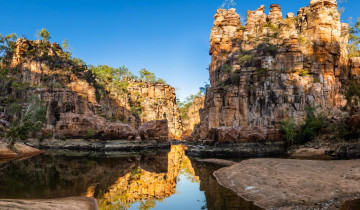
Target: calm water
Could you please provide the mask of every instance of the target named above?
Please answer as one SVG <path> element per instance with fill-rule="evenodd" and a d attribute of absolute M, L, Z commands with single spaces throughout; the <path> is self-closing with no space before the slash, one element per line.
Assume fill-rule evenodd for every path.
<path fill-rule="evenodd" d="M 79 153 L 52 153 L 44 154 L 23 160 L 18 160 L 0 164 L 0 198 L 19 199 L 36 199 L 57 198 L 75 196 L 91 196 L 96 198 L 100 209 L 179 209 L 259 209 L 252 204 L 242 199 L 233 192 L 219 185 L 211 173 L 218 168 L 213 165 L 195 161 L 186 156 L 182 145 L 171 146 L 171 151 L 159 152 L 151 152 L 147 154 L 94 154 L 79 157 Z"/>

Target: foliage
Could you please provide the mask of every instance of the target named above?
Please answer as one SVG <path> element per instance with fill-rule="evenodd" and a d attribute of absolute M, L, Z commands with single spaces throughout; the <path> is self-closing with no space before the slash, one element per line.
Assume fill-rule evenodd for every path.
<path fill-rule="evenodd" d="M 94 133 L 95 132 L 91 129 L 88 129 L 86 133 L 86 138 L 88 139 L 92 137 Z"/>
<path fill-rule="evenodd" d="M 277 45 L 275 45 L 267 43 L 262 43 L 257 46 L 257 50 L 261 51 L 267 54 L 269 54 L 273 56 L 275 56 L 279 48 Z"/>
<path fill-rule="evenodd" d="M 254 60 L 254 57 L 251 55 L 244 54 L 240 54 L 238 58 L 238 64 L 241 65 L 245 64 L 246 63 Z"/>
<path fill-rule="evenodd" d="M 12 34 L 2 36 L 4 35 L 0 34 L 0 62 L 4 61 L 5 56 L 9 53 L 7 52 L 13 53 L 15 49 L 15 45 L 17 37 L 16 34 L 12 33 Z"/>
<path fill-rule="evenodd" d="M 204 86 L 199 88 L 199 89 L 202 94 L 206 94 L 206 91 L 209 86 L 210 88 L 210 84 L 206 83 L 205 84 Z"/>
<path fill-rule="evenodd" d="M 325 117 L 321 115 L 317 116 L 315 113 L 315 107 L 306 107 L 307 116 L 305 122 L 305 124 L 302 124 L 300 127 L 300 132 L 297 142 L 301 144 L 301 143 L 305 143 L 314 139 L 319 133 L 322 127 L 323 128 L 325 124 Z"/>
<path fill-rule="evenodd" d="M 196 99 L 204 96 L 204 93 L 200 91 L 196 94 L 192 94 L 185 99 L 185 101 L 181 102 L 178 103 L 178 105 L 180 113 L 182 119 L 187 119 L 189 118 L 187 114 L 187 113 L 189 109 L 192 105 L 195 100 Z"/>
<path fill-rule="evenodd" d="M 155 74 L 151 72 L 144 68 L 139 71 L 140 79 L 145 82 L 151 83 L 166 84 L 166 81 L 160 78 L 157 78 Z"/>
<path fill-rule="evenodd" d="M 282 127 L 281 126 L 283 133 L 284 131 L 286 141 L 288 145 L 292 146 L 297 135 L 297 130 L 296 125 L 293 119 L 292 118 L 288 118 L 281 123 Z"/>
<path fill-rule="evenodd" d="M 39 132 L 42 126 L 46 121 L 46 108 L 42 103 L 39 98 L 32 96 L 27 102 L 23 104 L 25 108 L 20 112 L 20 117 L 16 118 L 15 117 L 11 123 L 11 126 L 7 133 L 7 137 L 9 138 L 9 147 L 12 148 L 16 141 L 20 139 L 23 140 L 27 138 L 31 132 Z"/>
<path fill-rule="evenodd" d="M 301 76 L 309 76 L 309 71 L 304 69 L 299 69 L 295 71 Z"/>
<path fill-rule="evenodd" d="M 360 40 L 360 36 L 358 35 L 360 31 L 360 18 L 357 18 L 355 24 L 349 28 L 349 32 L 350 34 L 349 38 L 348 51 L 349 51 L 348 56 L 351 57 L 356 57 L 360 56 L 360 51 L 359 53 L 360 47 L 359 49 Z M 351 23 L 351 18 L 350 21 Z"/>
<path fill-rule="evenodd" d="M 280 29 L 278 27 L 270 22 L 267 22 L 267 23 L 263 25 L 263 26 L 275 31 L 278 31 Z"/>
<path fill-rule="evenodd" d="M 50 34 L 47 30 L 47 29 L 42 28 L 41 30 L 36 32 L 35 36 L 39 38 L 41 37 L 43 41 L 47 42 L 51 38 Z"/>
<path fill-rule="evenodd" d="M 349 106 L 356 105 L 359 103 L 360 97 L 360 82 L 359 80 L 351 79 L 350 81 L 349 79 L 349 84 L 348 89 L 345 94 L 345 97 L 347 101 L 347 105 Z"/>
<path fill-rule="evenodd" d="M 226 63 L 222 65 L 219 67 L 219 72 L 227 73 L 231 72 L 231 68 L 232 69 L 230 65 Z"/>

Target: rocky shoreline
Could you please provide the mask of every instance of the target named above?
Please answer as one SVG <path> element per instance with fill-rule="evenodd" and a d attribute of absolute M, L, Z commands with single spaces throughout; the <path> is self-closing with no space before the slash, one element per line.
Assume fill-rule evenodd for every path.
<path fill-rule="evenodd" d="M 246 143 L 224 144 L 218 145 L 216 146 L 196 144 L 188 144 L 188 148 L 186 151 L 186 155 L 193 157 L 210 158 L 215 158 L 238 157 L 255 157 L 274 156 L 285 155 L 286 153 L 285 142 L 260 142 L 258 143 Z"/>
<path fill-rule="evenodd" d="M 159 149 L 164 148 L 169 149 L 172 143 L 169 141 L 160 142 L 155 140 L 142 141 L 132 140 L 101 140 L 75 139 L 65 140 L 67 141 L 59 140 L 50 140 L 41 142 L 37 140 L 32 139 L 25 142 L 26 145 L 40 149 L 61 149 L 72 150 L 95 151 L 138 151 L 148 149 Z"/>
<path fill-rule="evenodd" d="M 360 160 L 332 161 L 298 160 L 290 159 L 252 159 L 246 160 L 228 167 L 222 168 L 214 172 L 214 175 L 220 184 L 234 191 L 240 196 L 250 201 L 254 201 L 254 204 L 265 209 L 304 209 L 308 208 L 327 209 L 341 205 L 344 201 L 358 199 L 360 196 L 359 192 L 360 190 Z"/>

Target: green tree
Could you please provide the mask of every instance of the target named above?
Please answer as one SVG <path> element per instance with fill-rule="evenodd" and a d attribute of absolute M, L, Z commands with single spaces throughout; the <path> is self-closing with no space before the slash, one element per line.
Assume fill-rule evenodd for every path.
<path fill-rule="evenodd" d="M 358 34 L 359 34 L 360 30 L 360 18 L 357 18 L 355 23 L 349 28 L 349 34 L 350 32 L 348 48 L 349 52 L 349 57 L 355 57 L 360 56 L 359 47 L 360 42 L 360 38 Z M 351 18 L 350 21 L 351 23 Z"/>
<path fill-rule="evenodd" d="M 10 52 L 14 52 L 15 48 L 15 45 L 17 38 L 16 34 L 12 33 L 12 34 L 2 36 L 4 35 L 0 34 L 0 62 L 2 62 L 7 54 Z"/>
<path fill-rule="evenodd" d="M 20 116 L 12 120 L 10 128 L 7 132 L 8 144 L 9 148 L 12 149 L 14 148 L 14 145 L 17 140 L 24 140 L 28 137 L 30 133 L 35 132 L 39 132 L 41 128 L 46 121 L 46 109 L 38 97 L 32 96 L 24 105 L 24 109 L 20 112 Z"/>
<path fill-rule="evenodd" d="M 139 71 L 140 79 L 146 82 L 153 83 L 157 82 L 156 81 L 156 77 L 155 74 L 151 72 L 144 68 Z"/>
<path fill-rule="evenodd" d="M 35 36 L 37 37 L 41 37 L 43 41 L 47 42 L 51 38 L 50 34 L 47 30 L 47 29 L 42 28 L 40 31 L 36 32 Z"/>

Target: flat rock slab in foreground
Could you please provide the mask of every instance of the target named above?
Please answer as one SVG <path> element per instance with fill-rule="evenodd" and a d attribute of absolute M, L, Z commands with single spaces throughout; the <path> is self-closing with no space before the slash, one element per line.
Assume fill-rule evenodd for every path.
<path fill-rule="evenodd" d="M 89 197 L 71 197 L 69 198 L 56 199 L 28 200 L 8 199 L 0 200 L 0 209 L 23 209 L 30 210 L 28 209 L 39 210 L 94 210 L 98 210 L 96 199 Z"/>
<path fill-rule="evenodd" d="M 288 208 L 296 206 L 309 207 L 317 205 L 319 203 L 323 204 L 332 200 L 337 199 L 341 200 L 349 198 L 355 198 L 360 195 L 360 160 L 334 161 L 297 160 L 291 159 L 272 159 L 254 159 L 246 160 L 232 166 L 220 169 L 213 173 L 217 178 L 218 182 L 226 187 L 231 189 L 247 200 L 254 201 L 254 204 L 265 209 L 276 208 Z"/>

